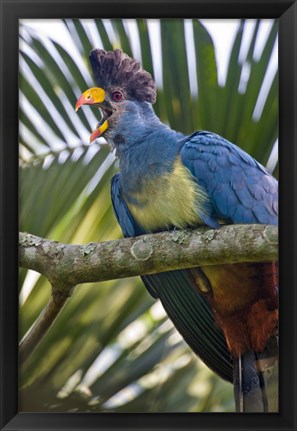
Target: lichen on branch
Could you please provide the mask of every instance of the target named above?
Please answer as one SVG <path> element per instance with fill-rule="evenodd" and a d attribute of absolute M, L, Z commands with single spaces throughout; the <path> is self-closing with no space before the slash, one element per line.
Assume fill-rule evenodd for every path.
<path fill-rule="evenodd" d="M 42 238 L 26 233 L 20 233 L 19 246 L 19 263 L 21 267 L 34 270 L 46 276 L 50 282 L 73 286 L 81 283 L 94 282 L 155 273 L 171 270 L 201 266 L 242 262 L 257 262 L 278 260 L 278 234 L 276 226 L 264 225 L 229 225 L 214 230 L 203 227 L 193 230 L 189 229 L 180 231 L 176 230 L 99 243 L 91 243 L 83 245 L 64 244 Z"/>
<path fill-rule="evenodd" d="M 52 285 L 52 297 L 20 344 L 20 356 L 22 363 L 26 360 L 36 347 L 53 323 L 77 284 L 102 281 L 200 266 L 246 262 L 255 262 L 274 261 L 278 259 L 278 230 L 276 226 L 264 225 L 229 225 L 214 230 L 203 227 L 193 230 L 176 230 L 106 242 L 81 245 L 65 244 L 43 238 L 27 233 L 19 233 L 19 266 L 34 270 L 44 275 Z"/>

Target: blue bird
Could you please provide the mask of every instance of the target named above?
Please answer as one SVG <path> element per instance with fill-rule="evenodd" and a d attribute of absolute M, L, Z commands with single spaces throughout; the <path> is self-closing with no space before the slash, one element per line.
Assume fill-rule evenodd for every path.
<path fill-rule="evenodd" d="M 205 225 L 214 229 L 226 224 L 278 224 L 278 183 L 259 163 L 238 147 L 217 134 L 206 131 L 198 131 L 188 136 L 173 130 L 159 120 L 152 107 L 157 98 L 156 85 L 152 77 L 139 63 L 118 49 L 108 52 L 97 48 L 90 53 L 90 60 L 97 86 L 86 90 L 77 101 L 76 110 L 83 105 L 93 105 L 99 107 L 103 116 L 90 138 L 91 142 L 103 134 L 119 160 L 120 172 L 112 178 L 111 194 L 114 211 L 125 238 L 147 233 Z M 264 371 L 277 367 L 278 292 L 277 283 L 277 262 L 265 262 L 206 266 L 142 276 L 142 280 L 153 297 L 160 299 L 169 317 L 190 347 L 218 375 L 234 384 L 237 411 L 264 412 L 277 410 L 277 372 L 269 382 Z"/>

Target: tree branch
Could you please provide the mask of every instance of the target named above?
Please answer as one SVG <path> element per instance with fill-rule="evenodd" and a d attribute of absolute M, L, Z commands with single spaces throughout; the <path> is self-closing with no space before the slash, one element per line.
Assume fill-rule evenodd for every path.
<path fill-rule="evenodd" d="M 29 331 L 25 336 L 20 343 L 19 348 L 19 355 L 21 363 L 24 363 L 39 343 L 50 328 L 65 304 L 69 296 L 63 295 L 53 294 L 52 297 L 40 314 Z M 55 290 L 53 286 L 53 293 Z"/>
<path fill-rule="evenodd" d="M 32 269 L 46 276 L 53 285 L 56 281 L 59 285 L 72 286 L 80 283 L 95 282 L 167 271 L 198 266 L 230 263 L 272 261 L 277 260 L 278 246 L 277 227 L 268 225 L 229 225 L 214 230 L 203 227 L 195 230 L 173 231 L 145 235 L 138 237 L 99 243 L 91 243 L 84 245 L 63 244 L 25 233 L 20 233 L 19 246 L 19 263 L 21 267 Z"/>
<path fill-rule="evenodd" d="M 53 287 L 51 299 L 21 343 L 20 352 L 23 361 L 29 356 L 52 324 L 70 295 L 74 286 L 81 283 L 96 282 L 121 278 L 201 266 L 247 262 L 257 262 L 274 261 L 278 259 L 278 230 L 276 226 L 267 225 L 228 225 L 214 230 L 203 227 L 194 230 L 170 231 L 106 242 L 81 245 L 64 244 L 42 238 L 26 233 L 20 233 L 19 240 L 19 266 L 34 270 L 44 275 L 51 283 Z"/>

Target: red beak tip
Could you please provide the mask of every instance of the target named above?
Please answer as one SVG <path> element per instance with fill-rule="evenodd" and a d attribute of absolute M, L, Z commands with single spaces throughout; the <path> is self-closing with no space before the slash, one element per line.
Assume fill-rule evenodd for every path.
<path fill-rule="evenodd" d="M 93 132 L 90 137 L 89 140 L 90 145 L 95 139 L 99 137 L 98 135 Z"/>

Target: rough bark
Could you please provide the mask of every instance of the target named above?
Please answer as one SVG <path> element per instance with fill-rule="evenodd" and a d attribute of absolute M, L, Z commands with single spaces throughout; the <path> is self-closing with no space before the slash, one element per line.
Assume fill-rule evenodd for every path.
<path fill-rule="evenodd" d="M 25 233 L 20 233 L 19 248 L 19 263 L 21 267 L 32 269 L 45 275 L 52 284 L 58 283 L 62 288 L 88 282 L 95 282 L 139 275 L 157 273 L 162 271 L 200 266 L 241 262 L 251 262 L 272 261 L 277 259 L 278 242 L 276 226 L 254 225 L 229 225 L 218 229 L 212 230 L 203 227 L 195 230 L 174 231 L 145 235 L 138 237 L 99 243 L 91 243 L 84 245 L 63 244 Z"/>
<path fill-rule="evenodd" d="M 172 231 L 106 242 L 81 245 L 64 244 L 35 236 L 27 233 L 20 233 L 19 240 L 19 266 L 34 270 L 44 275 L 52 285 L 52 298 L 22 341 L 20 345 L 21 360 L 25 361 L 48 330 L 71 294 L 72 290 L 77 284 L 101 281 L 161 272 L 178 269 L 218 264 L 245 262 L 256 262 L 273 261 L 278 259 L 278 231 L 276 226 L 264 225 L 229 225 L 213 230 L 202 227 L 194 230 Z"/>

